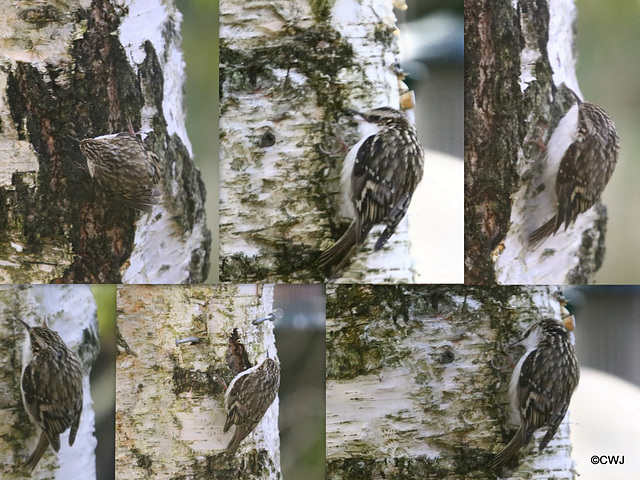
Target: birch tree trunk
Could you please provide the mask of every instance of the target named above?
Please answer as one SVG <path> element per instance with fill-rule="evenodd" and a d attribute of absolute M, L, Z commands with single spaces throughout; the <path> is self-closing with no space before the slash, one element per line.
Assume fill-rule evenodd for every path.
<path fill-rule="evenodd" d="M 428 479 L 452 479 L 495 478 L 488 465 L 495 454 L 509 441 L 515 430 L 507 424 L 508 408 L 507 387 L 512 369 L 505 355 L 515 353 L 506 347 L 518 338 L 521 328 L 545 316 L 560 319 L 562 310 L 552 287 L 530 287 L 396 286 L 337 286 L 328 288 L 327 310 L 327 478 L 331 480 L 361 478 Z M 542 453 L 537 453 L 537 438 L 525 449 L 513 478 L 549 479 L 551 470 L 555 478 L 573 478 L 567 418 L 552 441 Z"/>
<path fill-rule="evenodd" d="M 204 224 L 204 186 L 191 158 L 191 147 L 185 131 L 182 90 L 184 77 L 179 31 L 181 17 L 170 0 L 130 0 L 124 8 L 119 2 L 86 0 L 57 5 L 18 6 L 5 2 L 0 8 L 0 30 L 6 33 L 0 42 L 3 67 L 0 76 L 0 148 L 5 154 L 0 166 L 0 283 L 179 283 L 203 281 L 208 271 L 210 235 Z M 145 143 L 157 154 L 165 168 L 165 178 L 161 179 L 162 201 L 150 214 L 141 214 L 116 202 L 101 190 L 82 167 L 86 163 L 74 138 L 88 138 L 127 130 L 128 119 L 146 136 Z"/>
<path fill-rule="evenodd" d="M 273 285 L 223 286 L 119 286 L 118 293 L 120 351 L 117 361 L 116 401 L 117 405 L 116 470 L 118 478 L 216 478 L 281 479 L 278 427 L 278 399 L 274 402 L 256 429 L 242 443 L 232 460 L 225 459 L 225 450 L 233 432 L 222 433 L 226 416 L 223 388 L 213 377 L 224 378 L 228 385 L 233 377 L 225 361 L 230 335 L 236 329 L 253 365 L 267 357 L 277 358 L 271 321 L 254 326 L 251 321 L 272 311 Z M 175 345 L 176 338 L 198 336 L 203 341 L 194 345 Z"/>
<path fill-rule="evenodd" d="M 396 55 L 398 51 L 395 19 L 391 0 L 337 1 L 284 0 L 251 2 L 250 6 L 244 0 L 222 0 L 220 9 L 220 281 L 271 281 L 291 283 L 325 279 L 317 264 L 319 254 L 337 240 L 350 223 L 339 206 L 344 203 L 339 187 L 339 173 L 346 153 L 341 141 L 354 145 L 359 137 L 344 115 L 345 108 L 367 109 L 384 105 L 399 107 L 399 85 Z M 342 280 L 368 283 L 407 282 L 413 279 L 406 218 L 383 252 L 373 254 L 373 243 L 380 232 L 376 228 L 342 275 Z"/>
<path fill-rule="evenodd" d="M 60 334 L 68 347 L 77 353 L 84 371 L 83 384 L 83 408 L 76 438 L 73 447 L 68 445 L 69 429 L 60 438 L 61 447 L 57 455 L 50 446 L 29 478 L 36 479 L 52 478 L 61 479 L 76 478 L 78 472 L 83 472 L 83 479 L 96 479 L 96 465 L 95 452 L 97 441 L 94 435 L 95 421 L 89 378 L 91 367 L 99 352 L 98 323 L 95 302 L 89 286 L 80 285 L 22 286 L 0 286 L 0 336 L 4 345 L 0 350 L 0 373 L 3 379 L 0 389 L 0 408 L 2 420 L 0 440 L 0 476 L 6 480 L 25 478 L 25 472 L 21 467 L 36 447 L 40 433 L 31 422 L 23 404 L 20 387 L 24 354 L 26 329 L 10 318 L 19 318 L 33 326 L 45 324 Z"/>
<path fill-rule="evenodd" d="M 465 219 L 465 282 L 469 284 L 587 284 L 602 264 L 607 210 L 599 203 L 578 217 L 574 225 L 557 233 L 540 248 L 533 249 L 528 244 L 528 235 L 552 216 L 555 208 L 555 178 L 558 168 L 548 164 L 544 147 L 559 120 L 575 101 L 569 88 L 580 95 L 575 72 L 574 26 L 576 11 L 573 0 L 522 1 L 517 3 L 465 0 L 465 190 L 466 196 Z"/>

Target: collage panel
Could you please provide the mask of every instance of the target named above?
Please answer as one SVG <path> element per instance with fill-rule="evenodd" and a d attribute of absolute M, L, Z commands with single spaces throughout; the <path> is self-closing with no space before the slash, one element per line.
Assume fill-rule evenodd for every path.
<path fill-rule="evenodd" d="M 627 81 L 628 74 L 615 75 L 611 72 L 631 72 L 638 68 L 636 46 L 640 13 L 636 5 L 588 0 L 573 2 L 521 2 L 518 7 L 509 3 L 465 2 L 465 91 L 467 98 L 465 118 L 465 284 L 636 284 L 640 282 L 638 228 L 627 206 L 635 204 L 640 194 L 636 182 L 638 166 L 634 159 L 639 123 L 636 83 Z"/>
<path fill-rule="evenodd" d="M 351 478 L 442 479 L 548 478 L 636 479 L 640 466 L 633 455 L 639 444 L 640 381 L 638 374 L 640 331 L 640 287 L 596 287 L 506 286 L 502 287 L 343 285 L 327 287 L 327 480 Z"/>
<path fill-rule="evenodd" d="M 86 480 L 113 480 L 115 468 L 114 450 L 115 428 L 115 286 L 57 285 L 40 286 L 24 285 L 0 285 L 0 337 L 3 346 L 0 350 L 0 419 L 0 455 L 1 459 L 0 477 L 4 479 L 55 478 Z"/>
<path fill-rule="evenodd" d="M 211 146 L 216 116 L 215 55 L 202 55 L 201 41 L 213 45 L 217 7 L 211 2 L 129 0 L 125 2 L 99 0 L 76 2 L 0 4 L 1 55 L 0 92 L 0 284 L 65 283 L 204 283 L 211 274 L 212 229 L 217 239 L 217 184 L 216 157 Z M 181 8 L 185 13 L 185 41 L 181 38 Z M 192 116 L 187 130 L 186 107 Z M 190 49 L 187 61 L 182 47 Z"/>
<path fill-rule="evenodd" d="M 291 478 L 321 479 L 324 475 L 325 445 L 325 405 L 324 401 L 325 357 L 324 285 L 251 285 L 183 286 L 118 286 L 118 344 L 116 401 L 117 407 L 116 478 L 241 478 L 246 479 Z"/>
<path fill-rule="evenodd" d="M 0 448 L 0 479 L 113 480 L 117 479 L 310 480 L 540 479 L 633 480 L 640 479 L 640 348 L 640 233 L 632 211 L 640 199 L 634 155 L 639 125 L 636 69 L 640 3 L 590 0 L 521 0 L 514 2 L 427 0 L 88 0 L 57 2 L 0 2 Z"/>
<path fill-rule="evenodd" d="M 533 287 L 399 286 L 330 285 L 327 290 L 325 331 L 325 297 L 323 285 L 118 286 L 118 357 L 115 361 L 114 287 L 63 286 L 5 286 L 0 289 L 4 348 L 3 371 L 3 478 L 45 478 L 112 479 L 114 407 L 113 364 L 117 366 L 116 478 L 164 478 L 173 471 L 202 478 L 323 478 L 326 440 L 326 478 L 550 478 L 572 478 L 576 471 L 583 478 L 632 478 L 639 467 L 632 454 L 639 441 L 637 428 L 640 400 L 637 345 L 640 340 L 640 286 Z M 59 454 L 46 444 L 41 462 L 30 462 L 41 432 L 52 424 L 30 419 L 29 384 L 24 378 L 40 378 L 39 392 L 65 388 L 69 398 L 84 399 L 74 440 L 68 445 L 76 421 L 71 414 L 60 438 Z M 543 412 L 547 401 L 570 405 L 569 414 L 562 406 L 555 423 L 548 417 L 522 445 L 508 449 L 518 437 L 518 403 L 527 399 Z M 46 364 L 41 352 L 52 346 L 65 353 L 65 374 L 38 376 L 28 373 Z M 241 413 L 250 404 L 258 414 L 235 443 Z M 80 390 L 54 383 L 62 375 L 73 379 L 77 371 Z M 541 354 L 540 369 L 527 368 L 526 357 Z M 267 365 L 276 366 L 276 378 L 261 372 Z M 512 394 L 515 377 L 520 386 L 531 385 Z M 250 388 L 260 379 L 259 396 Z M 529 421 L 524 408 L 519 422 Z"/>
<path fill-rule="evenodd" d="M 268 282 L 291 283 L 332 281 L 344 283 L 463 283 L 463 224 L 463 15 L 461 3 L 445 8 L 415 4 L 415 8 L 394 10 L 392 2 L 374 1 L 357 2 L 339 1 L 319 4 L 306 0 L 264 2 L 247 9 L 243 0 L 221 0 L 220 9 L 220 282 Z"/>
<path fill-rule="evenodd" d="M 605 241 L 606 250 L 602 266 L 595 274 L 593 284 L 640 284 L 640 230 L 638 222 L 631 220 L 629 205 L 640 203 L 640 190 L 635 180 L 640 177 L 640 170 L 634 154 L 640 146 L 637 134 L 640 124 L 638 112 L 637 85 L 628 79 L 628 75 L 611 75 L 612 72 L 632 72 L 638 70 L 637 50 L 638 30 L 640 23 L 640 9 L 623 4 L 604 5 L 596 0 L 580 0 L 578 7 L 578 26 L 576 45 L 579 53 L 577 73 L 585 98 L 605 109 L 613 120 L 620 139 L 620 153 L 614 172 L 602 195 L 602 202 L 607 208 L 607 227 Z"/>

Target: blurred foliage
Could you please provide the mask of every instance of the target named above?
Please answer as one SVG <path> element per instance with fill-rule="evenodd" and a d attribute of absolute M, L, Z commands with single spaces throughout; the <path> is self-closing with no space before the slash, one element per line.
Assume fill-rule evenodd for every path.
<path fill-rule="evenodd" d="M 117 290 L 117 285 L 92 285 L 91 290 L 96 303 L 100 335 L 100 352 L 92 368 L 91 375 L 91 390 L 94 403 L 93 407 L 96 415 L 96 436 L 99 442 L 96 450 L 97 480 L 110 480 L 115 476 L 115 385 L 116 377 L 115 366 L 116 344 Z"/>
<path fill-rule="evenodd" d="M 577 0 L 578 14 L 577 33 L 578 69 L 577 75 L 584 98 L 604 108 L 614 120 L 620 137 L 621 149 L 617 167 L 603 196 L 603 202 L 607 206 L 608 218 L 606 238 L 606 251 L 603 267 L 596 275 L 596 283 L 640 283 L 640 224 L 629 220 L 629 206 L 640 203 L 640 189 L 636 180 L 640 175 L 640 163 L 636 161 L 635 154 L 640 148 L 640 136 L 636 135 L 640 128 L 640 89 L 637 85 L 640 72 L 637 49 L 640 33 L 640 3 L 636 0 L 619 0 L 615 2 L 603 2 L 599 0 Z"/>
<path fill-rule="evenodd" d="M 101 336 L 110 335 L 115 330 L 116 314 L 116 295 L 117 289 L 116 285 L 103 285 L 97 284 L 90 287 L 97 306 L 97 311 L 99 322 L 99 327 Z"/>
<path fill-rule="evenodd" d="M 279 424 L 281 443 L 281 465 L 284 478 L 303 478 L 307 480 L 321 480 L 325 478 L 326 426 L 325 333 L 315 328 L 305 329 L 284 328 L 277 331 L 276 339 L 282 374 L 281 385 L 279 390 L 280 406 Z"/>
<path fill-rule="evenodd" d="M 439 10 L 447 10 L 463 14 L 464 8 L 463 0 L 406 0 L 408 8 L 407 13 L 410 19 L 422 17 Z M 400 12 L 396 11 L 396 15 Z"/>
<path fill-rule="evenodd" d="M 284 317 L 275 324 L 276 344 L 281 365 L 282 378 L 279 391 L 280 405 L 280 414 L 279 423 L 281 443 L 281 465 L 284 478 L 312 480 L 325 479 L 326 433 L 325 329 L 326 331 L 324 285 L 275 285 L 274 307 L 284 309 Z"/>

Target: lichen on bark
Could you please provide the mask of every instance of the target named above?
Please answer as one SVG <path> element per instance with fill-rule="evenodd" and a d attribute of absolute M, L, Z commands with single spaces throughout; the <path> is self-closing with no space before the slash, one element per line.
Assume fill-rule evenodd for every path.
<path fill-rule="evenodd" d="M 8 180 L 0 185 L 0 224 L 6 227 L 0 237 L 0 249 L 6 262 L 0 266 L 0 280 L 7 282 L 119 283 L 132 261 L 131 254 L 141 241 L 136 237 L 142 224 L 140 214 L 118 203 L 97 187 L 83 166 L 85 162 L 75 140 L 128 130 L 128 120 L 138 129 L 146 122 L 152 131 L 144 140 L 164 162 L 166 171 L 178 174 L 164 179 L 166 190 L 172 192 L 171 202 L 164 202 L 172 214 L 175 234 L 181 231 L 199 232 L 195 225 L 203 222 L 204 186 L 186 148 L 176 134 L 169 135 L 163 109 L 165 95 L 163 66 L 151 41 L 144 42 L 145 59 L 139 64 L 133 65 L 118 35 L 122 19 L 128 12 L 107 1 L 96 1 L 87 9 L 69 7 L 63 14 L 47 17 L 50 27 L 67 33 L 63 41 L 52 34 L 41 59 L 38 48 L 27 62 L 22 53 L 14 55 L 11 61 L 5 63 L 7 111 L 3 124 L 3 141 L 25 146 L 23 155 L 33 155 L 35 162 L 18 164 Z M 189 278 L 194 281 L 205 279 L 208 269 L 208 252 L 211 239 L 204 230 L 198 252 L 193 258 Z M 151 264 L 162 259 L 146 258 Z M 175 275 L 174 282 L 187 281 Z"/>
<path fill-rule="evenodd" d="M 606 212 L 600 204 L 581 215 L 567 233 L 560 231 L 542 249 L 529 243 L 529 234 L 546 218 L 552 218 L 555 206 L 554 174 L 546 158 L 545 145 L 558 122 L 576 99 L 569 89 L 579 92 L 575 75 L 575 8 L 572 2 L 554 2 L 531 0 L 519 3 L 517 8 L 508 3 L 498 6 L 472 0 L 465 3 L 465 284 L 559 284 L 588 283 L 603 259 Z"/>
<path fill-rule="evenodd" d="M 397 48 L 390 6 L 383 2 L 359 5 L 342 3 L 338 11 L 338 2 L 310 1 L 258 3 L 246 10 L 238 3 L 230 0 L 221 4 L 220 95 L 221 106 L 220 141 L 221 177 L 220 216 L 220 281 L 272 281 L 283 282 L 322 281 L 325 273 L 316 266 L 319 255 L 347 229 L 348 223 L 338 212 L 342 197 L 338 184 L 339 173 L 346 151 L 343 144 L 356 144 L 356 131 L 345 116 L 345 109 L 361 104 L 372 106 L 393 104 L 398 95 L 395 62 L 389 63 Z M 345 10 L 350 8 L 361 22 L 345 20 Z M 385 278 L 387 270 L 379 266 L 373 273 Z M 358 265 L 356 275 L 365 276 L 363 265 Z"/>
<path fill-rule="evenodd" d="M 277 358 L 271 322 L 254 327 L 250 321 L 272 308 L 273 285 L 161 286 L 128 286 L 119 286 L 118 295 L 120 333 L 127 350 L 122 350 L 117 360 L 118 378 L 116 396 L 119 406 L 118 417 L 119 433 L 117 437 L 118 475 L 128 478 L 140 474 L 156 474 L 160 471 L 171 476 L 187 475 L 194 478 L 277 478 L 279 463 L 277 420 L 277 402 L 269 411 L 258 428 L 260 434 L 248 436 L 238 453 L 231 459 L 226 458 L 225 451 L 231 432 L 222 432 L 226 416 L 222 381 L 229 385 L 235 374 L 227 364 L 226 357 L 230 334 L 236 329 L 252 364 L 262 361 L 269 351 L 270 358 Z M 176 345 L 175 338 L 200 337 L 200 343 Z M 155 440 L 159 435 L 168 440 L 159 444 Z"/>
<path fill-rule="evenodd" d="M 433 286 L 340 285 L 327 288 L 327 477 L 333 480 L 355 477 L 409 479 L 436 478 L 487 478 L 491 473 L 488 464 L 502 443 L 509 440 L 512 430 L 509 424 L 506 387 L 512 367 L 506 355 L 512 353 L 507 346 L 517 340 L 525 327 L 544 317 L 560 319 L 562 312 L 556 287 L 507 286 L 503 287 Z M 562 433 L 562 448 L 543 452 L 548 456 L 561 455 L 568 457 L 567 439 Z M 544 455 L 533 455 L 526 461 L 544 463 Z"/>

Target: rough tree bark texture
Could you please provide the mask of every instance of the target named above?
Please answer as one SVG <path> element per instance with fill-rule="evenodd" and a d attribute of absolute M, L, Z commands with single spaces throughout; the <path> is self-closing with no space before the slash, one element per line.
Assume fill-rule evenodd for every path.
<path fill-rule="evenodd" d="M 255 431 L 244 440 L 235 456 L 230 461 L 225 458 L 225 451 L 233 430 L 222 433 L 226 416 L 223 387 L 213 378 L 223 378 L 228 384 L 234 376 L 224 360 L 230 335 L 237 327 L 240 341 L 245 345 L 252 365 L 267 358 L 277 358 L 271 321 L 254 326 L 251 321 L 272 311 L 273 285 L 223 286 L 119 286 L 118 293 L 120 351 L 117 360 L 116 401 L 117 405 L 116 468 L 118 478 L 174 478 L 178 477 L 228 479 L 281 479 L 278 427 L 278 399 L 272 405 Z M 191 336 L 201 337 L 199 344 L 176 346 L 175 339 Z"/>
<path fill-rule="evenodd" d="M 346 108 L 366 109 L 384 105 L 399 107 L 399 88 L 396 55 L 398 51 L 395 18 L 391 0 L 337 1 L 282 0 L 253 2 L 249 5 L 243 0 L 222 0 L 220 9 L 220 281 L 262 281 L 297 282 L 324 279 L 316 264 L 320 252 L 334 243 L 350 224 L 340 210 L 339 174 L 346 152 L 342 143 L 355 144 L 359 136 L 342 111 Z M 374 255 L 372 245 L 380 231 L 375 229 L 348 269 L 342 272 L 342 280 L 369 283 L 412 281 L 413 269 L 405 219 L 384 250 Z"/>
<path fill-rule="evenodd" d="M 30 421 L 22 402 L 20 384 L 23 362 L 23 351 L 26 329 L 9 318 L 19 318 L 33 326 L 45 324 L 60 334 L 68 347 L 78 355 L 84 370 L 83 387 L 83 409 L 78 432 L 73 447 L 68 446 L 69 431 L 60 436 L 61 448 L 57 455 L 50 446 L 29 479 L 51 478 L 77 478 L 77 472 L 83 472 L 83 479 L 96 479 L 96 465 L 95 452 L 97 441 L 94 435 L 95 419 L 89 381 L 91 367 L 99 352 L 98 323 L 95 302 L 89 286 L 80 285 L 18 286 L 0 286 L 0 338 L 2 345 L 0 353 L 0 410 L 2 419 L 0 441 L 0 476 L 6 480 L 24 478 L 26 474 L 20 467 L 35 448 L 40 433 Z"/>
<path fill-rule="evenodd" d="M 475 0 L 465 0 L 465 282 L 469 284 L 587 284 L 601 265 L 604 253 L 605 209 L 600 203 L 578 217 L 576 223 L 566 231 L 559 232 L 539 248 L 533 249 L 528 243 L 529 234 L 552 216 L 555 196 L 554 187 L 555 172 L 549 171 L 543 144 L 547 142 L 557 123 L 574 101 L 568 87 L 580 94 L 575 74 L 574 27 L 576 12 L 573 0 L 528 0 L 516 2 L 486 2 Z"/>
<path fill-rule="evenodd" d="M 0 7 L 0 50 L 2 54 L 0 78 L 0 149 L 4 155 L 0 167 L 0 281 L 4 283 L 176 283 L 199 282 L 207 277 L 211 236 L 205 227 L 204 206 L 205 188 L 191 158 L 191 149 L 184 127 L 183 94 L 183 61 L 179 46 L 179 15 L 171 0 L 135 0 L 125 3 L 98 0 L 31 6 L 3 3 Z M 97 188 L 87 172 L 79 166 L 86 164 L 76 142 L 68 137 L 84 138 L 126 131 L 128 119 L 146 136 L 145 141 L 159 156 L 166 172 L 161 184 L 164 200 L 149 214 L 142 214 L 117 203 Z"/>
<path fill-rule="evenodd" d="M 561 307 L 551 287 L 377 286 L 336 286 L 327 289 L 327 477 L 332 480 L 360 478 L 427 479 L 478 479 L 495 478 L 488 465 L 493 456 L 509 441 L 515 430 L 507 424 L 508 410 L 507 386 L 512 369 L 505 354 L 515 354 L 507 345 L 517 340 L 524 327 L 544 316 L 560 319 Z M 567 419 L 550 445 L 540 455 L 531 443 L 514 474 L 518 478 L 552 478 L 573 478 L 567 423 Z"/>

